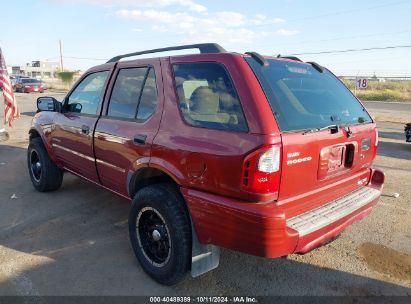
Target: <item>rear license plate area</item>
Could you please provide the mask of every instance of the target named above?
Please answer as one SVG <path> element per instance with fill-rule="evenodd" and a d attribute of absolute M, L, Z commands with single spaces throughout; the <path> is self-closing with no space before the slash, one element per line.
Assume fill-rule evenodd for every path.
<path fill-rule="evenodd" d="M 337 145 L 325 147 L 321 149 L 320 153 L 320 157 L 318 173 L 318 179 L 323 179 L 329 176 L 334 175 L 342 171 L 349 169 L 352 165 L 354 157 L 354 147 L 352 144 L 344 145 Z"/>

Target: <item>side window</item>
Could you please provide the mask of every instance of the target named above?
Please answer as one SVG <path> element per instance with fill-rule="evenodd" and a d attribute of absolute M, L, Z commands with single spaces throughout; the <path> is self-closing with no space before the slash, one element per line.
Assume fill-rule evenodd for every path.
<path fill-rule="evenodd" d="M 155 75 L 153 67 L 151 68 L 147 76 L 144 87 L 143 91 L 138 108 L 137 119 L 140 120 L 147 120 L 155 111 L 157 104 L 157 91 Z"/>
<path fill-rule="evenodd" d="M 131 68 L 121 69 L 119 72 L 114 85 L 110 99 L 109 104 L 107 115 L 110 116 L 124 118 L 135 118 L 136 113 L 141 91 L 144 84 L 144 80 L 146 76 L 147 72 L 146 66 L 141 68 Z"/>
<path fill-rule="evenodd" d="M 189 124 L 195 126 L 213 129 L 244 131 L 248 130 L 240 102 L 237 93 L 227 72 L 221 64 L 206 62 L 200 63 L 187 63 L 175 64 L 173 67 L 177 93 L 179 98 L 180 106 L 185 121 Z"/>
<path fill-rule="evenodd" d="M 144 120 L 148 119 L 154 112 L 157 104 L 157 93 L 155 76 L 153 68 L 140 67 L 142 68 L 131 68 L 121 69 L 116 79 L 110 99 L 107 114 L 108 116 L 133 119 Z"/>
<path fill-rule="evenodd" d="M 69 96 L 68 101 L 66 105 L 66 111 L 79 113 L 86 114 L 96 114 L 98 106 L 104 86 L 106 80 L 109 74 L 109 70 L 100 72 L 93 73 L 85 77 Z"/>

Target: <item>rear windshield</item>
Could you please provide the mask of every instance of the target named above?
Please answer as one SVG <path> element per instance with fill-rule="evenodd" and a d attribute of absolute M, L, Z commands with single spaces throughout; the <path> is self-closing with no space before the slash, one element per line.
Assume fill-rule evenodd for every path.
<path fill-rule="evenodd" d="M 323 74 L 309 64 L 282 60 L 268 60 L 269 64 L 266 68 L 251 58 L 246 58 L 246 60 L 251 67 L 259 81 L 266 95 L 281 131 L 293 131 L 324 127 L 335 124 L 340 125 L 348 125 L 373 122 L 363 107 L 348 89 L 331 73 L 325 69 Z"/>

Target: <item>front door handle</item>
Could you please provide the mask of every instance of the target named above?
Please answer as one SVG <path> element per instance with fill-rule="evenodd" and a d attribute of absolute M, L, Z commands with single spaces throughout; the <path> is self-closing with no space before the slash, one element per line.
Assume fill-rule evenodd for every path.
<path fill-rule="evenodd" d="M 138 134 L 134 136 L 133 142 L 136 144 L 142 145 L 146 144 L 147 135 Z"/>
<path fill-rule="evenodd" d="M 82 125 L 81 130 L 82 133 L 88 135 L 90 130 L 89 128 L 90 127 L 86 125 Z"/>

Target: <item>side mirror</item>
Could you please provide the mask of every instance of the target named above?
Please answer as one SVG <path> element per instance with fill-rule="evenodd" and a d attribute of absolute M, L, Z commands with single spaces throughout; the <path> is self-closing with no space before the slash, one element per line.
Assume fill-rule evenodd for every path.
<path fill-rule="evenodd" d="M 61 111 L 61 103 L 54 98 L 52 97 L 39 97 L 37 100 L 37 108 L 39 112 L 42 111 L 46 111 L 57 112 Z"/>
<path fill-rule="evenodd" d="M 68 112 L 77 113 L 81 113 L 82 109 L 82 104 L 78 103 L 71 103 L 73 104 L 69 104 L 67 107 Z"/>

